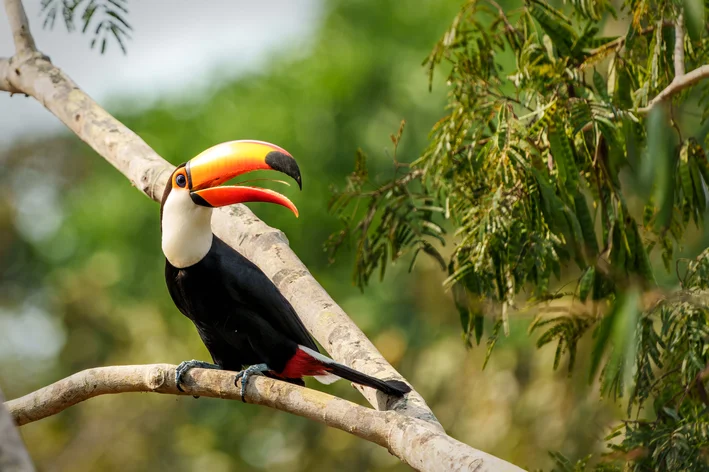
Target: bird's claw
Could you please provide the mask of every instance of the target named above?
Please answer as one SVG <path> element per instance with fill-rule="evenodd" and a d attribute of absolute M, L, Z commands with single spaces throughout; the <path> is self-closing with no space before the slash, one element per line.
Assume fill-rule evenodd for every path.
<path fill-rule="evenodd" d="M 184 392 L 181 386 L 182 378 L 187 371 L 193 368 L 216 369 L 221 369 L 218 365 L 206 362 L 193 359 L 193 360 L 181 362 L 176 368 L 175 373 L 176 385 L 179 391 Z"/>
<path fill-rule="evenodd" d="M 241 379 L 240 393 L 242 402 L 246 403 L 245 398 L 245 391 L 246 385 L 250 376 L 254 374 L 260 374 L 269 370 L 270 370 L 266 364 L 257 364 L 249 367 L 237 373 L 234 382 L 235 387 L 238 386 L 239 379 Z"/>

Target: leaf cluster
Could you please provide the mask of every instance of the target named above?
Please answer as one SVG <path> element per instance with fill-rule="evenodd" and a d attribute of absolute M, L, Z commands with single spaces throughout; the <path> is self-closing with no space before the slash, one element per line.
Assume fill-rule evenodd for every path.
<path fill-rule="evenodd" d="M 430 75 L 445 70 L 449 90 L 446 114 L 433 127 L 427 149 L 408 166 L 398 164 L 396 177 L 381 184 L 371 184 L 360 152 L 358 168 L 333 209 L 354 231 L 344 230 L 332 248 L 352 236 L 356 241 L 356 261 L 355 280 L 362 288 L 389 258 L 381 257 L 383 245 L 396 250 L 395 260 L 410 251 L 419 254 L 423 246 L 440 261 L 439 244 L 453 244 L 443 265 L 449 274 L 444 285 L 452 291 L 467 344 L 481 343 L 488 315 L 494 318 L 488 337 L 488 357 L 500 334 L 509 332 L 509 314 L 524 308 L 539 311 L 529 330 L 539 334 L 537 345 L 556 344 L 555 369 L 565 360 L 570 373 L 576 363 L 578 345 L 587 333 L 593 337 L 589 360 L 589 381 L 600 380 L 601 394 L 617 398 L 628 392 L 628 415 L 644 413 L 652 419 L 627 421 L 617 431 L 623 437 L 602 467 L 623 463 L 637 469 L 689 470 L 704 462 L 705 432 L 704 376 L 707 369 L 707 305 L 704 301 L 708 272 L 706 252 L 691 263 L 678 288 L 663 284 L 682 250 L 688 228 L 704 228 L 709 182 L 709 162 L 706 155 L 705 131 L 691 119 L 696 89 L 686 88 L 664 103 L 656 104 L 652 100 L 676 78 L 676 61 L 682 61 L 687 72 L 709 62 L 706 7 L 702 1 L 625 1 L 618 10 L 610 2 L 572 1 L 558 7 L 547 2 L 528 0 L 514 8 L 504 8 L 493 0 L 467 1 L 425 62 Z M 605 35 L 604 26 L 610 17 L 626 27 L 623 35 Z M 436 210 L 411 216 L 416 201 Z M 416 239 L 398 239 L 399 232 L 416 232 Z M 439 229 L 433 235 L 419 230 L 430 225 Z M 703 97 L 709 96 L 706 85 L 698 86 Z M 381 191 L 364 190 L 364 181 Z M 570 461 L 561 470 L 576 470 Z"/>
<path fill-rule="evenodd" d="M 117 43 L 124 54 L 126 53 L 126 42 L 130 37 L 132 28 L 127 21 L 128 10 L 127 5 L 127 0 L 41 0 L 42 13 L 45 17 L 43 27 L 54 28 L 57 16 L 60 16 L 69 32 L 75 31 L 79 22 L 82 33 L 90 32 L 93 36 L 90 44 L 92 49 L 98 45 L 102 54 L 106 51 L 109 39 L 113 38 Z"/>

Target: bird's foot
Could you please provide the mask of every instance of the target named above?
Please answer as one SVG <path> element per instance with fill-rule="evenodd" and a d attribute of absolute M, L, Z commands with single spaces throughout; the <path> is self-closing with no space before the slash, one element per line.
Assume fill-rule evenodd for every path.
<path fill-rule="evenodd" d="M 218 365 L 209 363 L 204 361 L 194 360 L 184 361 L 179 364 L 175 371 L 176 383 L 177 389 L 183 392 L 185 391 L 181 388 L 181 382 L 182 378 L 187 371 L 193 368 L 216 369 L 222 369 Z"/>
<path fill-rule="evenodd" d="M 234 385 L 237 386 L 239 379 L 241 379 L 241 386 L 240 390 L 242 402 L 246 403 L 245 402 L 245 388 L 249 377 L 254 374 L 259 374 L 270 370 L 270 368 L 264 363 L 253 365 L 239 372 L 236 376 L 234 381 Z"/>

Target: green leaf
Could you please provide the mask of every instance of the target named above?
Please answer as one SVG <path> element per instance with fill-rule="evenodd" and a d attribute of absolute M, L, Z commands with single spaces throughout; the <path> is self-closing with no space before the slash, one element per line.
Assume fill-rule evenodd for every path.
<path fill-rule="evenodd" d="M 704 31 L 706 19 L 705 14 L 705 5 L 703 0 L 683 0 L 684 12 L 684 19 L 687 31 L 692 41 L 698 41 L 702 36 Z"/>
<path fill-rule="evenodd" d="M 476 341 L 476 345 L 479 345 L 483 334 L 484 328 L 484 316 L 476 311 L 473 321 L 474 331 Z"/>
<path fill-rule="evenodd" d="M 632 95 L 632 91 L 636 85 L 633 82 L 633 77 L 630 72 L 629 68 L 624 61 L 616 60 L 616 80 L 617 82 L 614 95 L 617 103 L 622 107 L 627 109 L 632 108 L 633 104 Z M 628 118 L 623 118 L 623 127 L 625 128 L 625 122 Z"/>
<path fill-rule="evenodd" d="M 641 167 L 641 144 L 643 140 L 642 133 L 642 126 L 637 123 L 628 117 L 624 117 L 622 121 L 622 138 L 626 148 L 626 153 L 628 162 L 633 172 L 637 173 Z"/>
<path fill-rule="evenodd" d="M 595 267 L 588 267 L 582 276 L 579 282 L 579 299 L 583 302 L 585 302 L 593 286 L 595 275 Z"/>
<path fill-rule="evenodd" d="M 670 125 L 665 108 L 659 105 L 652 108 L 648 117 L 647 132 L 648 139 L 646 155 L 640 168 L 640 184 L 645 195 L 652 193 L 655 205 L 658 210 L 657 224 L 661 227 L 665 227 L 669 224 L 673 203 L 673 187 L 674 173 L 672 169 L 674 163 L 671 147 Z"/>
<path fill-rule="evenodd" d="M 486 367 L 499 336 L 503 323 L 501 319 L 498 319 L 493 326 L 491 335 L 489 337 L 487 343 L 487 348 L 483 365 L 483 370 Z"/>
<path fill-rule="evenodd" d="M 696 161 L 693 158 L 690 162 L 690 172 L 695 193 L 694 194 L 694 199 L 696 206 L 696 213 L 699 219 L 703 219 L 706 208 L 706 196 L 701 179 Z"/>
<path fill-rule="evenodd" d="M 594 68 L 593 79 L 594 86 L 600 97 L 606 102 L 610 101 L 609 99 L 606 81 L 600 73 Z"/>
<path fill-rule="evenodd" d="M 575 164 L 573 152 L 567 136 L 564 130 L 564 126 L 563 121 L 559 115 L 555 115 L 552 120 L 549 130 L 549 139 L 552 156 L 557 166 L 561 182 L 565 184 L 567 191 L 571 194 L 575 193 L 578 183 L 578 171 Z"/>
<path fill-rule="evenodd" d="M 680 418 L 676 410 L 672 408 L 666 407 L 662 407 L 662 411 L 672 418 L 674 421 L 679 422 Z"/>
<path fill-rule="evenodd" d="M 618 310 L 614 320 L 612 341 L 614 346 L 609 363 L 610 364 L 617 367 L 623 378 L 623 384 L 630 384 L 637 348 L 637 333 L 640 302 L 640 293 L 636 288 L 630 288 L 617 300 Z"/>
<path fill-rule="evenodd" d="M 615 270 L 625 270 L 626 268 L 627 251 L 625 238 L 621 220 L 616 220 L 613 225 L 611 232 L 611 239 L 612 243 L 610 255 L 610 260 L 612 265 Z"/>
<path fill-rule="evenodd" d="M 589 123 L 592 121 L 592 115 L 591 108 L 586 100 L 580 99 L 571 99 L 569 102 L 570 122 L 573 129 L 573 135 L 575 135 L 585 127 Z"/>
<path fill-rule="evenodd" d="M 554 45 L 562 56 L 569 55 L 573 44 L 577 41 L 577 34 L 573 29 L 569 20 L 560 12 L 549 5 L 548 3 L 537 0 L 532 0 L 529 7 L 530 13 L 540 25 L 544 31 L 551 39 Z"/>
<path fill-rule="evenodd" d="M 691 177 L 691 173 L 689 163 L 689 146 L 690 144 L 687 140 L 680 149 L 679 170 L 679 174 L 682 190 L 683 190 L 684 198 L 690 206 L 694 204 L 694 190 Z"/>
<path fill-rule="evenodd" d="M 637 225 L 633 224 L 632 228 L 629 230 L 634 232 L 635 247 L 634 250 L 636 261 L 637 272 L 642 276 L 645 282 L 653 286 L 656 285 L 656 281 L 652 267 L 649 259 L 648 252 L 645 247 L 637 228 Z"/>
<path fill-rule="evenodd" d="M 574 197 L 574 206 L 576 211 L 576 215 L 582 231 L 585 245 L 584 248 L 587 254 L 588 258 L 593 259 L 598 253 L 598 244 L 593 222 L 585 197 L 581 192 L 577 191 Z"/>
<path fill-rule="evenodd" d="M 698 167 L 703 179 L 706 186 L 709 187 L 709 161 L 702 147 L 695 141 L 692 147 L 692 154 L 696 159 Z"/>
<path fill-rule="evenodd" d="M 593 382 L 596 376 L 612 332 L 612 329 L 617 312 L 614 305 L 609 313 L 604 316 L 594 333 L 594 341 L 591 356 L 591 360 L 589 376 L 589 383 Z"/>
<path fill-rule="evenodd" d="M 462 283 L 455 283 L 452 288 L 455 305 L 459 312 L 461 327 L 466 335 L 470 330 L 470 310 L 469 295 L 466 289 Z"/>

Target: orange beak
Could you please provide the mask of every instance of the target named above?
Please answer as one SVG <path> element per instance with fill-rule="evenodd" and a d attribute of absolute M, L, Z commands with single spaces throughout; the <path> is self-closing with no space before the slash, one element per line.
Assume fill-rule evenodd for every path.
<path fill-rule="evenodd" d="M 265 202 L 278 204 L 287 207 L 298 217 L 298 210 L 288 198 L 273 190 L 244 186 L 219 186 L 219 184 L 239 175 L 256 170 L 269 169 L 281 172 L 293 178 L 302 190 L 302 182 L 299 168 L 293 157 L 285 150 L 272 144 L 259 141 L 242 140 L 222 143 L 208 149 L 192 159 L 186 165 L 187 178 L 191 197 L 195 204 L 210 207 L 217 207 L 246 202 Z"/>

